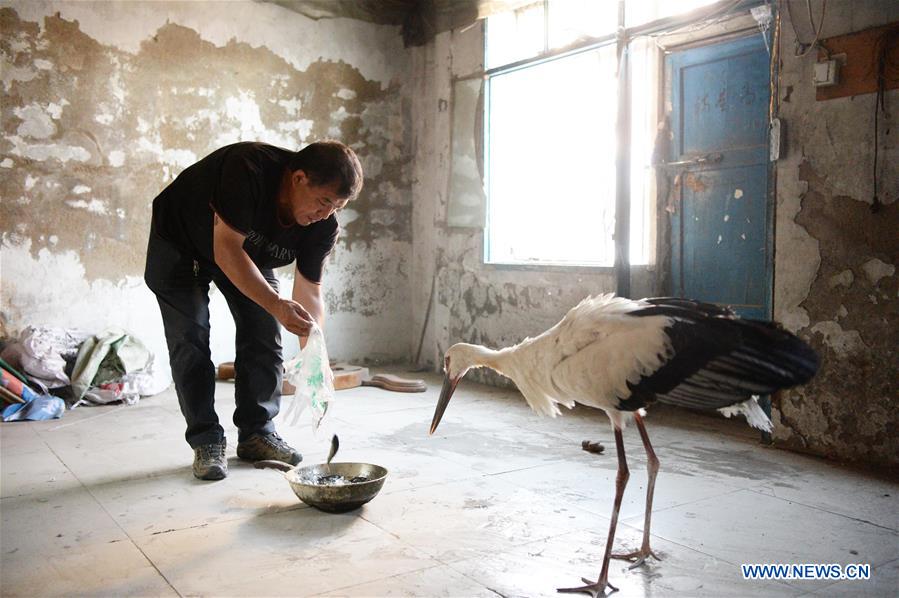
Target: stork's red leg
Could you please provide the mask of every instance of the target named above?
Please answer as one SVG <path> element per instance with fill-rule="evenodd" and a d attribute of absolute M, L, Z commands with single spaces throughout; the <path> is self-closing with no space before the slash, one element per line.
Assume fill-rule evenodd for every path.
<path fill-rule="evenodd" d="M 570 593 L 588 593 L 594 598 L 601 594 L 605 596 L 606 588 L 610 588 L 613 593 L 619 589 L 607 582 L 611 553 L 615 535 L 620 508 L 624 492 L 629 476 L 629 472 L 626 460 L 621 429 L 615 426 L 614 433 L 618 458 L 618 469 L 616 477 L 616 494 L 609 529 L 607 543 L 598 580 L 594 583 L 585 578 L 581 578 L 585 586 L 569 588 L 559 588 L 557 592 Z"/>
<path fill-rule="evenodd" d="M 632 569 L 644 563 L 647 557 L 651 556 L 658 560 L 662 560 L 650 549 L 650 525 L 655 482 L 659 467 L 659 461 L 654 452 L 647 434 L 642 418 L 639 413 L 635 412 L 634 419 L 644 445 L 647 456 L 647 466 L 648 480 L 644 527 L 642 545 L 640 549 L 627 554 L 613 554 L 611 558 L 630 560 L 635 561 L 628 569 Z"/>

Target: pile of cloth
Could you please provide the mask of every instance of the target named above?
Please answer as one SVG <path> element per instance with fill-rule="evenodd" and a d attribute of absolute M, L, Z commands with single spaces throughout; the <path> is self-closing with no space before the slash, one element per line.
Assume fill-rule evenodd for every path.
<path fill-rule="evenodd" d="M 136 403 L 140 397 L 157 394 L 168 386 L 169 381 L 155 374 L 153 354 L 134 336 L 119 328 L 110 328 L 99 334 L 91 334 L 76 330 L 50 327 L 30 326 L 22 331 L 17 339 L 5 345 L 0 353 L 0 389 L 0 395 L 8 405 L 2 411 L 2 421 L 49 419 L 60 417 L 67 406 L 71 409 L 85 404 Z"/>

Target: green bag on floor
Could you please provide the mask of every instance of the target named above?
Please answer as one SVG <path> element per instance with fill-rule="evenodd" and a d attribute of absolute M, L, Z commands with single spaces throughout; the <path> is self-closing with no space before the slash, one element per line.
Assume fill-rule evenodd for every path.
<path fill-rule="evenodd" d="M 124 374 L 146 368 L 153 356 L 139 340 L 121 329 L 109 329 L 101 334 L 89 337 L 80 346 L 71 378 L 76 401 L 80 401 L 91 387 L 121 378 Z"/>

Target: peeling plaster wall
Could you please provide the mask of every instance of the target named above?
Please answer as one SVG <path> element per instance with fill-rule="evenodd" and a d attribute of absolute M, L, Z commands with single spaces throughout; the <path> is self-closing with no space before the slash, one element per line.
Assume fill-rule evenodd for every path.
<path fill-rule="evenodd" d="M 822 357 L 822 369 L 813 383 L 775 398 L 775 439 L 791 447 L 841 459 L 859 460 L 895 466 L 899 461 L 899 279 L 895 272 L 899 257 L 899 142 L 899 90 L 886 92 L 887 116 L 880 121 L 879 189 L 882 208 L 872 213 L 873 117 L 875 93 L 817 102 L 812 80 L 815 51 L 804 57 L 794 57 L 795 35 L 787 14 L 783 14 L 779 115 L 787 125 L 788 153 L 777 165 L 775 318 L 810 341 Z M 899 21 L 899 4 L 874 0 L 828 3 L 821 38 L 854 32 L 869 27 Z M 795 28 L 803 42 L 813 39 L 804 11 L 794 10 Z M 812 3 L 814 15 L 820 15 L 820 1 Z"/>
<path fill-rule="evenodd" d="M 493 347 L 508 346 L 541 332 L 553 325 L 572 307 L 586 296 L 615 290 L 615 277 L 611 269 L 574 271 L 561 269 L 518 268 L 483 264 L 483 234 L 480 229 L 451 227 L 446 224 L 450 169 L 452 113 L 451 99 L 453 78 L 467 76 L 482 70 L 483 29 L 480 24 L 465 30 L 441 33 L 429 45 L 412 49 L 412 106 L 414 166 L 412 288 L 413 317 L 411 322 L 415 353 L 421 340 L 420 364 L 442 369 L 443 351 L 456 342 L 472 342 Z M 632 282 L 635 296 L 651 295 L 647 274 Z M 503 383 L 500 377 L 486 370 L 478 370 L 468 375 L 493 383 Z M 565 214 L 559 214 L 559 225 L 564 225 Z"/>
<path fill-rule="evenodd" d="M 339 217 L 345 229 L 324 273 L 329 349 L 335 358 L 357 361 L 408 359 L 411 340 L 394 332 L 408 321 L 411 247 L 410 98 L 406 83 L 408 60 L 398 28 L 345 19 L 312 20 L 273 4 L 253 2 L 17 2 L 0 2 L 2 81 L 2 138 L 0 144 L 0 230 L 2 281 L 0 311 L 7 331 L 13 333 L 29 325 L 57 325 L 99 332 L 108 326 L 125 326 L 167 362 L 159 309 L 142 279 L 152 198 L 184 168 L 221 145 L 243 140 L 260 140 L 296 149 L 318 138 L 337 137 L 357 150 L 366 172 L 365 190 Z M 213 361 L 233 360 L 233 322 L 220 294 L 212 290 Z M 283 293 L 290 293 L 293 273 L 289 267 L 279 272 Z M 296 337 L 284 334 L 286 355 L 297 352 Z"/>

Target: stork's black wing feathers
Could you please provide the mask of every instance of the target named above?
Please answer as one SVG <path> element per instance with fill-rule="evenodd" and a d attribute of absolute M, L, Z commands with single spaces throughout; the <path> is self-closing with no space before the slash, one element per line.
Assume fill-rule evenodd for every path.
<path fill-rule="evenodd" d="M 674 315 L 681 314 L 686 316 L 691 314 L 695 316 L 700 313 L 710 317 L 721 317 L 732 318 L 737 316 L 729 307 L 687 299 L 672 297 L 645 298 L 642 301 L 655 307 L 645 308 L 631 315 Z"/>
<path fill-rule="evenodd" d="M 629 313 L 637 317 L 661 315 L 671 318 L 673 323 L 665 329 L 673 349 L 670 358 L 656 371 L 629 385 L 632 395 L 618 406 L 623 410 L 635 410 L 656 399 L 664 403 L 702 409 L 717 409 L 741 402 L 753 395 L 765 394 L 807 382 L 814 376 L 818 367 L 818 357 L 810 347 L 797 337 L 771 322 L 739 319 L 729 309 L 711 304 L 676 298 L 657 298 L 645 300 L 651 306 Z"/>

